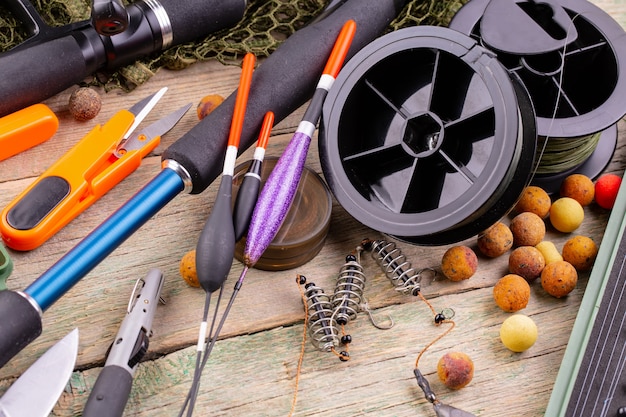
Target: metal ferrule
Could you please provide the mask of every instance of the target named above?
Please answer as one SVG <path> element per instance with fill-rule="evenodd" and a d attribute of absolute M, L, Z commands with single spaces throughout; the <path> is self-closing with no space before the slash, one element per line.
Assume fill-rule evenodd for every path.
<path fill-rule="evenodd" d="M 144 0 L 144 2 L 153 12 L 159 24 L 161 31 L 160 31 L 162 38 L 162 48 L 165 49 L 171 45 L 173 41 L 173 32 L 171 22 L 168 15 L 166 11 L 160 3 L 156 0 Z"/>
<path fill-rule="evenodd" d="M 183 182 L 184 186 L 184 192 L 189 193 L 193 190 L 193 182 L 190 174 L 181 164 L 176 161 L 171 159 L 167 159 L 162 162 L 162 169 L 169 169 L 173 171 L 180 177 Z"/>
<path fill-rule="evenodd" d="M 35 299 L 28 294 L 22 291 L 14 291 L 18 294 L 23 297 L 30 303 L 40 316 L 44 315 L 43 314 L 43 310 L 42 309 Z"/>

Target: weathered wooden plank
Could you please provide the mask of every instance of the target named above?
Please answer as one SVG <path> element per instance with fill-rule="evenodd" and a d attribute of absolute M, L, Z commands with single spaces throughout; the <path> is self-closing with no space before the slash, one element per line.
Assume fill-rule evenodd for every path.
<path fill-rule="evenodd" d="M 190 383 L 204 295 L 201 290 L 190 288 L 178 277 L 178 260 L 193 246 L 210 211 L 216 191 L 216 184 L 200 195 L 179 195 L 44 314 L 44 334 L 0 370 L 0 393 L 48 347 L 77 325 L 81 331 L 77 370 L 53 415 L 78 416 L 104 361 L 106 350 L 121 322 L 134 281 L 154 266 L 162 269 L 166 277 L 163 295 L 168 303 L 158 307 L 149 358 L 138 369 L 126 415 L 131 416 L 172 416 L 179 410 Z M 538 344 L 523 354 L 513 354 L 502 347 L 497 338 L 499 325 L 507 316 L 492 303 L 491 288 L 506 271 L 506 257 L 490 260 L 481 257 L 478 274 L 467 281 L 455 284 L 441 279 L 422 290 L 436 308 L 451 307 L 456 310 L 457 327 L 426 354 L 419 365 L 442 401 L 485 416 L 541 416 L 545 409 L 588 275 L 581 276 L 579 287 L 565 299 L 557 300 L 544 294 L 537 282 L 533 285 L 532 302 L 523 312 L 532 316 L 540 328 Z M 257 416 L 287 415 L 290 410 L 302 330 L 302 304 L 294 279 L 299 272 L 331 292 L 344 256 L 364 237 L 383 237 L 358 223 L 335 202 L 329 235 L 323 250 L 314 260 L 295 270 L 278 272 L 250 271 L 204 375 L 197 414 Z M 431 323 L 428 310 L 418 299 L 396 293 L 370 257 L 363 259 L 368 278 L 366 294 L 377 318 L 391 313 L 397 325 L 389 331 L 376 330 L 362 313 L 352 327 L 351 361 L 343 364 L 330 354 L 318 352 L 307 342 L 295 415 L 386 415 L 401 416 L 434 414 L 413 379 L 412 368 L 418 351 L 442 330 Z M 95 121 L 81 123 L 73 121 L 65 109 L 70 90 L 47 101 L 62 121 L 58 134 L 48 142 L 0 163 L 0 206 L 3 207 L 97 123 L 104 123 L 112 114 L 164 86 L 171 88 L 147 122 L 212 92 L 227 95 L 236 88 L 240 69 L 211 62 L 195 64 L 182 72 L 161 70 L 150 82 L 129 94 L 116 91 L 103 94 L 103 109 Z M 45 244 L 32 252 L 10 252 L 16 266 L 7 284 L 10 289 L 24 289 L 160 171 L 160 153 L 196 123 L 195 113 L 189 112 L 135 172 Z M 461 391 L 448 391 L 434 375 L 437 358 L 450 349 L 463 350 L 474 358 L 476 371 L 473 383 Z M 399 244 L 417 267 L 436 267 L 448 246 L 427 247 Z M 585 210 L 586 221 L 576 233 L 587 235 L 600 242 L 609 212 L 592 205 Z M 303 113 L 301 109 L 275 127 L 268 154 L 279 156 Z M 626 165 L 626 121 L 619 122 L 619 145 L 607 171 L 622 174 Z M 626 28 L 626 3 L 622 0 L 593 0 Z M 560 249 L 569 236 L 549 230 L 547 237 Z M 315 140 L 306 163 L 320 173 Z M 228 282 L 234 282 L 242 268 L 235 260 Z M 246 160 L 252 155 L 250 150 L 239 159 Z M 473 238 L 463 243 L 476 247 Z"/>

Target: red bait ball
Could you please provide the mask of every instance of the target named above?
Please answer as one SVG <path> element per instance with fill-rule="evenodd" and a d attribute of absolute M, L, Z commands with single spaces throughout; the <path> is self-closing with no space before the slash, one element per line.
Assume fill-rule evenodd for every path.
<path fill-rule="evenodd" d="M 621 183 L 621 177 L 614 174 L 604 174 L 595 182 L 595 202 L 601 207 L 607 209 L 612 209 L 614 205 Z"/>

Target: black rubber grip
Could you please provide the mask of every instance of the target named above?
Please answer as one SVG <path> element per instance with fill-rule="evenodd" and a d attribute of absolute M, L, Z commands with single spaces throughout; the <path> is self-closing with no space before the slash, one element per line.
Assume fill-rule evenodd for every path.
<path fill-rule="evenodd" d="M 341 27 L 349 19 L 355 20 L 357 27 L 348 58 L 378 36 L 398 14 L 406 0 L 354 0 L 346 2 L 325 18 L 299 30 L 292 35 L 264 61 L 254 73 L 239 147 L 240 153 L 254 143 L 266 112 L 274 111 L 276 124 L 311 98 Z M 189 172 L 193 182 L 192 193 L 201 193 L 221 172 L 236 95 L 235 91 L 218 107 L 164 152 L 163 159 L 175 160 Z"/>
<path fill-rule="evenodd" d="M 174 45 L 188 42 L 197 38 L 202 35 L 212 33 L 216 31 L 233 25 L 239 21 L 243 17 L 246 6 L 246 0 L 159 0 L 159 1 L 167 13 L 172 27 Z"/>
<path fill-rule="evenodd" d="M 8 211 L 7 216 L 7 221 L 11 227 L 17 230 L 30 230 L 37 226 L 47 215 L 51 213 L 58 204 L 70 193 L 71 189 L 69 182 L 64 178 L 56 176 L 49 176 L 43 178 Z"/>
<path fill-rule="evenodd" d="M 132 386 L 133 380 L 133 376 L 125 369 L 116 365 L 110 365 L 104 367 L 99 375 L 89 396 L 82 414 L 83 417 L 121 417 L 127 403 Z"/>
<path fill-rule="evenodd" d="M 42 323 L 39 311 L 22 295 L 12 291 L 6 290 L 0 292 L 0 336 L 0 367 L 4 366 L 13 357 L 42 333 Z"/>
<path fill-rule="evenodd" d="M 27 106 L 38 103 L 62 91 L 85 78 L 89 73 L 80 45 L 73 36 L 66 36 L 58 39 L 0 55 L 0 94 L 2 98 L 0 102 L 0 116 L 7 115 Z"/>

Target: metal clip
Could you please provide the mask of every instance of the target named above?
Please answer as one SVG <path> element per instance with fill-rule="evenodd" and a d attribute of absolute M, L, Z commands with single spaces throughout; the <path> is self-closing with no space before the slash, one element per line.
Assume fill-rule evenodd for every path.
<path fill-rule="evenodd" d="M 112 365 L 120 366 L 132 373 L 134 369 L 148 349 L 148 339 L 152 334 L 152 324 L 158 302 L 163 301 L 160 295 L 164 280 L 163 274 L 157 269 L 151 269 L 145 278 L 140 278 L 136 281 L 128 303 L 127 312 L 113 343 L 106 361 L 105 366 Z"/>

